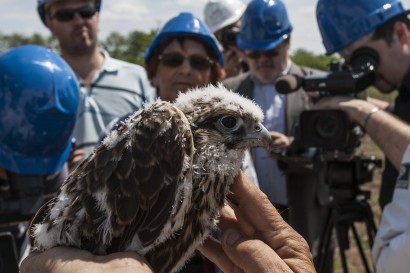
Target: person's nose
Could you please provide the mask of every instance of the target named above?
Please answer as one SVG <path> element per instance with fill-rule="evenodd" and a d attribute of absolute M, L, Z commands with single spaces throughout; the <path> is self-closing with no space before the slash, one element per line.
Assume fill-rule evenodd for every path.
<path fill-rule="evenodd" d="M 82 23 L 86 20 L 77 12 L 75 12 L 74 15 L 73 22 L 78 23 Z"/>
<path fill-rule="evenodd" d="M 190 64 L 189 59 L 185 58 L 181 65 L 180 64 L 179 69 L 180 73 L 184 73 L 187 74 L 191 73 L 193 68 L 192 68 Z"/>

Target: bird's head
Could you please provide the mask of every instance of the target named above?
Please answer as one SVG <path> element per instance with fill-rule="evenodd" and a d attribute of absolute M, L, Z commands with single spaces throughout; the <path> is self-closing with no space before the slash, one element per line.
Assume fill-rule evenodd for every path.
<path fill-rule="evenodd" d="M 219 145 L 224 144 L 227 149 L 237 149 L 241 150 L 252 147 L 261 146 L 268 147 L 271 141 L 271 137 L 268 131 L 262 124 L 263 114 L 259 106 L 252 101 L 238 94 L 228 90 L 221 84 L 217 86 L 209 85 L 202 88 L 191 89 L 187 92 L 180 95 L 174 103 L 185 115 L 190 123 L 194 138 L 195 146 L 200 147 L 212 145 Z"/>

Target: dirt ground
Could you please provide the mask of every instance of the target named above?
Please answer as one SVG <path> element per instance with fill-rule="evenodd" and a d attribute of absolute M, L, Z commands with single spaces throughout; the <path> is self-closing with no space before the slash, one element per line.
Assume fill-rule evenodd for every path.
<path fill-rule="evenodd" d="M 378 201 L 382 169 L 375 169 L 373 177 L 373 181 L 366 183 L 361 186 L 361 189 L 370 191 L 371 195 L 368 201 L 372 210 L 376 227 L 379 225 L 381 212 Z M 349 234 L 350 249 L 346 250 L 346 255 L 349 273 L 359 273 L 366 272 L 364 267 L 357 247 L 356 247 L 354 238 L 351 231 Z M 367 233 L 365 228 L 364 223 L 358 222 L 355 226 L 361 239 L 361 244 L 365 252 L 367 259 L 370 263 L 371 272 L 374 272 L 373 264 L 371 262 L 371 256 Z M 361 147 L 365 155 L 368 156 L 374 155 L 383 160 L 383 155 L 381 152 L 368 137 L 363 138 Z M 334 256 L 334 273 L 344 273 L 341 264 L 339 250 L 337 249 Z"/>

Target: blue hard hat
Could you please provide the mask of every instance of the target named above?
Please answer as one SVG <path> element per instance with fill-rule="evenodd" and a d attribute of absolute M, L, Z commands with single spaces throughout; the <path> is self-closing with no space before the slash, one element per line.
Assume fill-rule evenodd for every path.
<path fill-rule="evenodd" d="M 163 27 L 154 39 L 148 48 L 145 55 L 145 62 L 152 55 L 156 47 L 163 42 L 169 38 L 173 37 L 188 36 L 196 37 L 202 40 L 212 48 L 215 52 L 218 58 L 219 63 L 223 66 L 223 57 L 220 48 L 216 39 L 205 24 L 198 18 L 191 13 L 184 12 L 169 20 Z"/>
<path fill-rule="evenodd" d="M 52 1 L 50 0 L 37 0 L 37 11 L 44 25 L 46 24 L 46 12 L 45 5 Z M 101 8 L 101 1 L 103 0 L 95 0 L 95 6 L 98 12 Z"/>
<path fill-rule="evenodd" d="M 237 36 L 237 43 L 239 48 L 243 50 L 269 50 L 278 46 L 281 42 L 287 38 L 293 29 L 288 17 L 285 5 L 281 0 L 253 0 L 248 4 L 241 21 L 240 31 Z"/>
<path fill-rule="evenodd" d="M 406 11 L 400 2 L 396 0 L 319 0 L 316 10 L 316 15 L 318 24 L 326 50 L 326 54 L 330 55 L 341 50 L 360 38 L 369 33 L 393 17 L 397 15 L 405 13 Z"/>
<path fill-rule="evenodd" d="M 75 124 L 79 102 L 79 87 L 76 75 L 65 61 L 59 56 L 45 47 L 34 45 L 26 45 L 9 50 L 0 55 L 0 166 L 12 172 L 22 174 L 51 174 L 60 170 L 67 159 L 71 148 L 71 136 Z"/>

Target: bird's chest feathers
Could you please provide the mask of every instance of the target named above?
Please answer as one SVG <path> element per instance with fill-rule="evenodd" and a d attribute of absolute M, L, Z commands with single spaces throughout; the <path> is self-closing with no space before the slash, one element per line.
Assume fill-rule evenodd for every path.
<path fill-rule="evenodd" d="M 229 187 L 233 182 L 234 178 L 239 172 L 243 160 L 244 150 L 234 150 L 226 149 L 225 145 L 219 145 L 217 146 L 210 146 L 200 151 L 194 156 L 193 169 L 193 204 L 198 207 L 210 208 L 213 210 L 219 210 L 223 204 L 225 196 L 229 191 Z"/>

